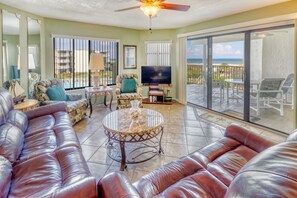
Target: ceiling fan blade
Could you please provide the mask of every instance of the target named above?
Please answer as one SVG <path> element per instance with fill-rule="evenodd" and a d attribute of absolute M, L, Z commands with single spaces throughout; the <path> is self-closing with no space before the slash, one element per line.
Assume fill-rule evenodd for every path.
<path fill-rule="evenodd" d="M 115 12 L 119 12 L 129 10 L 140 8 L 140 6 L 135 6 L 133 7 L 126 8 L 117 10 L 113 11 Z"/>
<path fill-rule="evenodd" d="M 161 3 L 160 6 L 162 9 L 176 10 L 179 11 L 186 11 L 191 7 L 188 5 L 172 4 L 165 3 Z"/>
<path fill-rule="evenodd" d="M 135 0 L 143 3 L 153 2 L 157 2 L 161 3 L 165 1 L 166 0 Z"/>

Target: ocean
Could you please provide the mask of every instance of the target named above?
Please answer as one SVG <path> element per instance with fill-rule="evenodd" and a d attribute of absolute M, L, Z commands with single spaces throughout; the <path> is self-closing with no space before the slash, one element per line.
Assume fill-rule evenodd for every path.
<path fill-rule="evenodd" d="M 221 64 L 225 63 L 227 64 L 231 64 L 236 65 L 234 64 L 239 64 L 243 65 L 243 59 L 226 59 L 220 58 L 222 59 L 213 59 L 213 64 Z M 188 58 L 187 61 L 188 64 L 197 64 L 202 63 L 202 59 L 200 58 Z"/>

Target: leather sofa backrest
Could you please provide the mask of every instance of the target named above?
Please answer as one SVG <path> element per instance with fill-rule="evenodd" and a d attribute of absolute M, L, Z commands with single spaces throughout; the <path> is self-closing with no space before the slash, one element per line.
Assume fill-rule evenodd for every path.
<path fill-rule="evenodd" d="M 13 100 L 11 96 L 8 91 L 3 88 L 0 87 L 0 125 L 6 122 L 6 118 L 9 112 L 10 111 L 14 109 L 14 105 Z"/>
<path fill-rule="evenodd" d="M 295 129 L 288 137 L 286 141 L 297 141 L 297 129 Z"/>
<path fill-rule="evenodd" d="M 0 156 L 4 156 L 7 159 L 12 163 L 14 163 L 18 158 L 19 157 L 23 147 L 24 138 L 24 134 L 21 130 L 21 129 L 9 123 L 6 123 L 0 126 Z"/>
<path fill-rule="evenodd" d="M 272 198 L 277 197 L 296 197 L 297 191 L 297 141 L 288 141 L 271 147 L 260 153 L 247 163 L 238 173 L 232 182 L 225 196 L 229 198 L 236 197 L 268 197 Z"/>

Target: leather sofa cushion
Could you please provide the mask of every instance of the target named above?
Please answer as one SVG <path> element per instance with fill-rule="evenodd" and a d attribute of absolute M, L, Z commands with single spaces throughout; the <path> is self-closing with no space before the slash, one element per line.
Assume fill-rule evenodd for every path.
<path fill-rule="evenodd" d="M 199 150 L 189 156 L 196 160 L 204 166 L 207 170 L 221 181 L 227 186 L 229 186 L 231 182 L 239 170 L 252 158 L 257 154 L 257 152 L 235 140 L 228 138 L 224 137 L 216 142 Z"/>
<path fill-rule="evenodd" d="M 9 123 L 7 123 L 0 126 L 0 155 L 4 156 L 7 159 L 12 163 L 16 161 L 18 158 L 21 152 L 23 147 L 24 135 L 22 131 L 17 127 Z"/>
<path fill-rule="evenodd" d="M 169 197 L 167 198 L 174 197 L 184 197 L 188 198 L 207 197 L 211 198 L 216 197 L 223 197 L 227 189 L 227 187 L 222 183 L 214 176 L 207 171 L 202 169 L 190 176 L 186 177 L 169 187 L 161 193 L 154 197 Z"/>
<path fill-rule="evenodd" d="M 77 137 L 75 132 L 71 126 L 71 122 L 67 113 L 65 112 L 57 112 L 52 114 L 39 117 L 29 120 L 29 125 L 28 129 L 25 134 L 24 139 L 25 139 L 23 149 L 20 158 L 22 161 L 33 156 L 53 151 L 58 148 L 69 146 L 74 146 L 80 149 L 80 145 Z"/>
<path fill-rule="evenodd" d="M 11 110 L 8 114 L 6 122 L 11 123 L 13 125 L 14 125 L 20 129 L 21 129 L 22 132 L 25 132 L 28 126 L 28 120 L 26 114 L 20 111 L 16 110 Z"/>
<path fill-rule="evenodd" d="M 293 142 L 285 142 L 267 149 L 256 156 L 252 159 L 241 169 L 232 182 L 225 196 L 226 198 L 239 197 L 267 197 L 271 198 L 282 197 L 296 197 L 297 191 L 297 165 L 297 141 Z"/>
<path fill-rule="evenodd" d="M 41 116 L 36 118 L 30 119 L 28 123 L 28 127 L 26 133 L 26 135 L 33 134 L 47 130 L 51 130 L 55 127 L 60 126 L 72 126 L 72 124 L 69 118 L 69 115 L 65 112 L 57 112 L 52 114 Z"/>
<path fill-rule="evenodd" d="M 0 109 L 1 107 L 3 114 L 4 112 L 4 116 L 6 116 L 7 115 L 9 111 L 14 109 L 14 103 L 12 98 L 8 91 L 3 88 L 0 87 Z"/>
<path fill-rule="evenodd" d="M 197 197 L 201 196 L 210 197 L 212 196 L 217 197 L 222 197 L 226 193 L 227 187 L 213 176 L 206 171 L 203 166 L 193 159 L 188 156 L 175 161 L 170 163 L 157 170 L 156 170 L 145 176 L 133 184 L 141 197 L 147 198 L 156 196 L 165 197 L 183 197 L 178 195 L 184 195 L 184 197 Z M 213 185 L 209 185 L 208 182 L 212 183 Z M 218 186 L 214 187 L 214 184 Z M 190 189 L 188 194 L 187 191 Z M 208 190 L 204 190 L 204 188 Z"/>
<path fill-rule="evenodd" d="M 25 138 L 23 150 L 20 156 L 20 159 L 23 160 L 31 157 L 37 155 L 45 153 L 54 151 L 55 149 L 64 147 L 69 146 L 74 146 L 80 149 L 80 145 L 78 140 L 76 134 L 71 126 L 57 126 L 52 129 L 48 130 L 41 131 L 37 133 L 33 133 L 27 134 L 26 133 Z"/>
<path fill-rule="evenodd" d="M 90 172 L 80 150 L 75 147 L 66 147 L 68 148 L 63 148 L 50 153 L 39 155 L 24 161 L 19 161 L 13 166 L 14 172 L 11 186 L 10 195 L 12 197 L 95 197 L 97 196 L 95 179 L 91 176 Z"/>
<path fill-rule="evenodd" d="M 7 197 L 10 188 L 12 173 L 12 168 L 11 164 L 7 159 L 2 156 L 0 156 L 0 197 Z"/>

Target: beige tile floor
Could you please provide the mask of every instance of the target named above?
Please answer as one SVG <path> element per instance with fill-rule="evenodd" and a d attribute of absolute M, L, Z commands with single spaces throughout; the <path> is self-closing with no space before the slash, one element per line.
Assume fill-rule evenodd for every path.
<path fill-rule="evenodd" d="M 162 113 L 165 119 L 164 128 L 164 134 L 162 142 L 164 153 L 157 156 L 146 162 L 138 164 L 128 165 L 124 172 L 132 181 L 135 181 L 142 176 L 161 166 L 197 150 L 223 137 L 224 128 L 213 123 L 201 119 L 200 115 L 204 114 L 207 110 L 197 108 L 193 106 L 186 106 L 178 104 L 174 104 L 172 105 L 145 105 L 144 107 L 156 110 Z M 87 118 L 74 126 L 74 128 L 77 134 L 82 147 L 83 154 L 88 164 L 91 173 L 95 176 L 97 181 L 105 175 L 111 172 L 119 170 L 119 163 L 112 160 L 106 155 L 106 149 L 107 137 L 105 136 L 101 121 L 110 112 L 109 108 L 95 107 L 91 118 Z M 272 131 L 267 131 L 267 133 L 260 134 L 268 138 L 271 138 L 275 141 L 284 141 L 286 137 L 270 132 Z M 112 109 L 115 109 L 114 104 Z"/>

